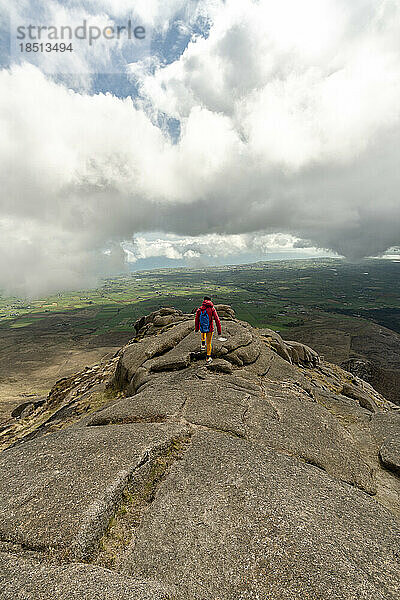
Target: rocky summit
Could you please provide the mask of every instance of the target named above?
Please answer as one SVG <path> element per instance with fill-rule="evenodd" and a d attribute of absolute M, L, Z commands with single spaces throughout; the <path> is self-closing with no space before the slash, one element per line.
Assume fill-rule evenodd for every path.
<path fill-rule="evenodd" d="M 214 340 L 213 362 L 206 366 L 193 316 L 168 307 L 141 318 L 135 325 L 136 336 L 108 362 L 92 366 L 70 378 L 59 381 L 44 402 L 22 408 L 2 429 L 0 463 L 0 599 L 212 600 L 399 600 L 400 588 L 400 410 L 360 378 L 324 361 L 311 349 L 298 342 L 284 341 L 277 333 L 237 320 L 231 306 L 217 305 L 225 341 Z"/>

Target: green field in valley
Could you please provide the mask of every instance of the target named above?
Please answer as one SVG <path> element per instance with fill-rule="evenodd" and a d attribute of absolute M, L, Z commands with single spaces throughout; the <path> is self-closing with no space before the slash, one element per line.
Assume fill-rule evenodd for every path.
<path fill-rule="evenodd" d="M 57 325 L 61 328 L 70 326 L 80 332 L 102 334 L 114 331 L 131 331 L 134 322 L 138 317 L 164 306 L 173 306 L 190 313 L 200 302 L 205 293 L 211 295 L 215 303 L 225 303 L 233 305 L 238 317 L 258 327 L 269 327 L 283 331 L 300 325 L 317 311 L 322 311 L 333 319 L 339 314 L 341 319 L 353 317 L 371 319 L 400 332 L 400 262 L 385 260 L 369 260 L 356 265 L 333 259 L 318 259 L 269 262 L 250 265 L 201 269 L 167 269 L 156 271 L 125 274 L 104 280 L 97 289 L 57 294 L 48 297 L 31 300 L 0 296 L 0 328 L 21 328 L 46 322 L 51 315 L 63 316 L 63 320 Z"/>

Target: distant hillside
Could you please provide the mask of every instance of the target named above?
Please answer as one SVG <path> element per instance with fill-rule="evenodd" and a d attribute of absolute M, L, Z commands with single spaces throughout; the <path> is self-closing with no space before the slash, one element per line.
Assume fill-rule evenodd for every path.
<path fill-rule="evenodd" d="M 311 322 L 291 329 L 290 336 L 294 339 L 299 340 L 312 346 L 329 361 L 340 365 L 368 382 L 388 399 L 400 406 L 400 334 L 394 331 L 372 322 L 361 319 L 336 319 L 334 323 L 322 315 Z"/>

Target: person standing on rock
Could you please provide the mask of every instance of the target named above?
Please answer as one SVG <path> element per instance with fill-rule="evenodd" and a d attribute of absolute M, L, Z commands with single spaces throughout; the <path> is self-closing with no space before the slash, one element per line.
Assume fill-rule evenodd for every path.
<path fill-rule="evenodd" d="M 209 296 L 204 296 L 202 305 L 197 309 L 195 319 L 195 332 L 201 331 L 201 346 L 202 350 L 207 349 L 206 358 L 206 363 L 211 363 L 212 359 L 211 355 L 212 349 L 212 340 L 214 328 L 214 324 L 213 321 L 215 321 L 219 335 L 221 335 L 221 324 L 216 310 Z"/>

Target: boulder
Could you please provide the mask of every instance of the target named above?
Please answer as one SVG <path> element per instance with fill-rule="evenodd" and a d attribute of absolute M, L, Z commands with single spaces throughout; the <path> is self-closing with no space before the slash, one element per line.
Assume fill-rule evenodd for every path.
<path fill-rule="evenodd" d="M 133 600 L 173 600 L 175 594 L 174 590 L 153 580 L 140 580 L 122 575 L 102 568 L 85 564 L 56 565 L 32 559 L 19 557 L 12 554 L 0 553 L 0 600 L 99 600 Z"/>
<path fill-rule="evenodd" d="M 318 353 L 309 347 L 304 344 L 294 341 L 285 341 L 285 344 L 291 357 L 291 360 L 293 364 L 309 367 L 315 367 L 319 365 L 320 359 Z"/>
<path fill-rule="evenodd" d="M 163 332 L 156 336 L 148 336 L 139 341 L 132 343 L 125 347 L 120 356 L 115 375 L 115 385 L 119 388 L 129 388 L 129 384 L 139 368 L 147 360 L 152 358 L 156 355 L 161 355 L 172 349 L 187 335 L 193 331 L 194 325 L 192 321 L 186 321 L 178 324 L 170 330 Z"/>
<path fill-rule="evenodd" d="M 84 558 L 89 556 L 107 524 L 124 489 L 144 462 L 148 461 L 151 454 L 171 442 L 179 433 L 176 425 L 141 424 L 104 427 L 69 428 L 7 450 L 0 454 L 0 540 L 17 544 L 38 551 L 55 551 L 69 557 Z"/>
<path fill-rule="evenodd" d="M 232 373 L 233 371 L 233 367 L 231 363 L 223 359 L 214 359 L 213 362 L 207 365 L 207 369 L 211 371 L 226 373 Z"/>
<path fill-rule="evenodd" d="M 181 322 L 189 317 L 187 314 L 185 317 L 183 312 L 174 308 L 166 307 L 160 309 L 140 318 L 135 322 L 134 326 L 137 336 L 142 337 L 146 335 L 152 335 L 157 332 L 157 330 L 173 323 Z"/>
<path fill-rule="evenodd" d="M 314 350 L 307 346 L 296 341 L 286 341 L 278 334 L 272 330 L 265 328 L 259 330 L 259 334 L 262 338 L 278 355 L 291 364 L 313 368 L 319 365 L 320 361 L 320 357 Z"/>
<path fill-rule="evenodd" d="M 236 318 L 235 317 L 235 312 L 233 308 L 231 306 L 223 304 L 216 304 L 215 307 L 216 310 L 220 319 L 227 319 L 227 320 Z"/>
<path fill-rule="evenodd" d="M 95 413 L 86 423 L 88 426 L 96 426 L 121 423 L 150 422 L 161 422 L 166 420 L 176 414 L 184 401 L 182 395 L 185 390 L 173 379 L 164 374 L 163 382 L 154 381 L 151 377 L 149 380 L 150 385 L 144 385 L 141 391 L 134 395 L 118 400 L 108 407 Z"/>
<path fill-rule="evenodd" d="M 343 387 L 341 393 L 345 396 L 357 400 L 360 406 L 372 412 L 376 412 L 377 408 L 375 403 L 371 396 L 363 390 L 359 388 L 354 385 L 346 383 Z"/>

